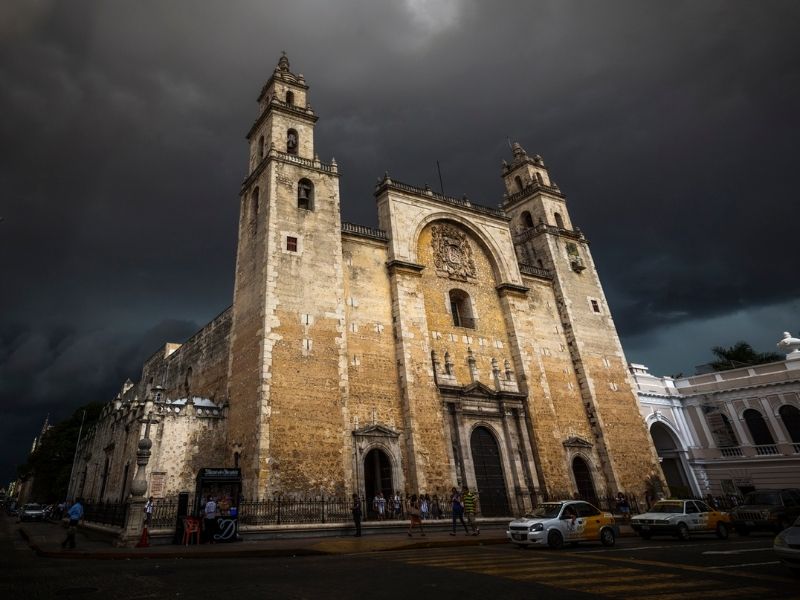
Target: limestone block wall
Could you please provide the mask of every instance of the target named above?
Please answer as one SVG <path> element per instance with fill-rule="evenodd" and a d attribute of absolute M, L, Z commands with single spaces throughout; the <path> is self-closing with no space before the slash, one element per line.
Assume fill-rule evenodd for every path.
<path fill-rule="evenodd" d="M 172 398 L 187 397 L 187 384 L 190 395 L 205 397 L 214 400 L 225 401 L 227 394 L 227 377 L 232 311 L 229 307 L 172 352 L 170 347 L 156 353 L 144 364 L 138 390 L 141 400 L 145 399 L 154 384 L 165 388 L 165 396 Z"/>

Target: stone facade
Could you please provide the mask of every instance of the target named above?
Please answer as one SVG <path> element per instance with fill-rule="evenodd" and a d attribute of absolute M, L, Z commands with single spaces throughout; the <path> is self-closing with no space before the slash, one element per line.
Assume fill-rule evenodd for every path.
<path fill-rule="evenodd" d="M 148 469 L 150 485 L 165 495 L 193 489 L 194 474 L 203 466 L 238 466 L 242 471 L 245 496 L 336 494 L 417 491 L 444 496 L 453 485 L 468 485 L 478 491 L 485 515 L 525 511 L 541 492 L 579 494 L 591 498 L 620 491 L 640 494 L 661 473 L 586 238 L 571 222 L 564 197 L 539 156 L 529 157 L 518 143 L 501 171 L 506 190 L 501 208 L 491 208 L 395 181 L 386 174 L 375 187 L 378 229 L 341 222 L 337 164 L 320 162 L 312 138 L 317 117 L 308 103 L 308 86 L 283 57 L 260 93 L 258 117 L 249 132 L 249 170 L 242 186 L 233 306 L 182 346 L 169 345 L 145 364 L 139 384 L 127 384 L 82 448 L 79 473 L 86 472 L 85 482 L 73 481 L 73 489 L 86 495 L 124 496 L 137 441 L 145 422 L 150 420 L 154 451 Z M 98 472 L 106 482 L 102 490 L 89 474 Z"/>
<path fill-rule="evenodd" d="M 670 488 L 691 494 L 720 496 L 741 495 L 753 489 L 783 487 L 800 487 L 800 359 L 777 362 L 688 377 L 674 378 L 652 376 L 644 365 L 631 364 L 630 369 L 636 381 L 642 415 L 649 428 Z"/>

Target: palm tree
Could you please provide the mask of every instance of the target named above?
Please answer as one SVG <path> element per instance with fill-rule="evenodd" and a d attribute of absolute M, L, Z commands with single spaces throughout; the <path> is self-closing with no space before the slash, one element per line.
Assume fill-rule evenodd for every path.
<path fill-rule="evenodd" d="M 744 341 L 739 341 L 727 348 L 720 346 L 713 347 L 711 351 L 718 359 L 710 363 L 711 367 L 716 371 L 721 371 L 733 369 L 745 366 L 774 362 L 782 360 L 783 356 L 777 353 L 771 352 L 756 352 L 751 345 Z"/>

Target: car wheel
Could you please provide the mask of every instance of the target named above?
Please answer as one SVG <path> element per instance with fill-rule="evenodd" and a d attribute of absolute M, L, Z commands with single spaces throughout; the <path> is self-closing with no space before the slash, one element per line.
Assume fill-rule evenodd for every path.
<path fill-rule="evenodd" d="M 750 532 L 748 528 L 743 526 L 738 526 L 740 527 L 736 527 L 736 531 L 739 536 L 748 536 Z"/>
<path fill-rule="evenodd" d="M 564 543 L 564 539 L 562 535 L 559 531 L 555 530 L 551 530 L 548 535 L 548 546 L 553 549 L 559 549 L 563 547 Z"/>
<path fill-rule="evenodd" d="M 728 526 L 724 523 L 718 523 L 716 529 L 716 536 L 720 539 L 727 539 L 729 536 L 729 530 Z"/>
<path fill-rule="evenodd" d="M 609 547 L 615 545 L 615 535 L 613 530 L 609 528 L 606 528 L 601 531 L 600 538 L 601 543 L 605 546 Z"/>
<path fill-rule="evenodd" d="M 683 523 L 679 523 L 677 530 L 677 537 L 682 541 L 687 541 L 690 537 L 690 533 L 688 527 Z"/>
<path fill-rule="evenodd" d="M 652 536 L 652 534 L 650 533 L 640 532 L 640 537 L 645 540 L 650 540 Z"/>

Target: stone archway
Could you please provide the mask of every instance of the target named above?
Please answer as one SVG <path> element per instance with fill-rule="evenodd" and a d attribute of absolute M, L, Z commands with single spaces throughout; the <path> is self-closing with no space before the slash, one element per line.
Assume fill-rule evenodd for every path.
<path fill-rule="evenodd" d="M 494 437 L 488 428 L 480 426 L 475 428 L 471 435 L 470 442 L 473 465 L 481 512 L 481 516 L 509 516 L 508 498 L 499 447 Z"/>
<path fill-rule="evenodd" d="M 586 461 L 581 456 L 575 456 L 572 462 L 572 469 L 578 494 L 580 498 L 593 504 L 597 505 L 598 501 L 590 467 Z"/>
<path fill-rule="evenodd" d="M 374 448 L 366 454 L 364 461 L 364 470 L 365 498 L 368 512 L 372 510 L 372 502 L 379 491 L 383 493 L 386 498 L 390 497 L 393 492 L 393 483 L 391 462 L 389 456 L 382 450 L 378 448 Z"/>
<path fill-rule="evenodd" d="M 692 487 L 685 471 L 680 454 L 683 449 L 673 433 L 667 425 L 656 421 L 650 428 L 650 433 L 660 461 L 663 474 L 673 496 L 683 497 L 693 495 Z"/>

